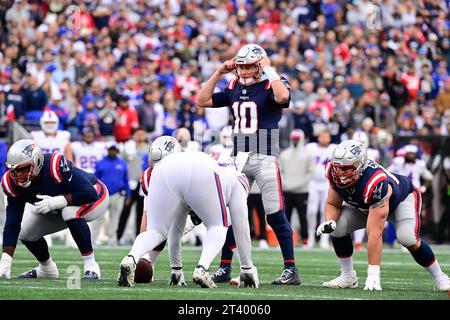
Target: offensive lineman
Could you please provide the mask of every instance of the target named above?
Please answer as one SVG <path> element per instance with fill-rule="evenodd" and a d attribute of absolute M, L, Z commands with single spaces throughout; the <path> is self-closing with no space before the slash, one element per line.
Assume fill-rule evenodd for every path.
<path fill-rule="evenodd" d="M 108 191 L 104 184 L 93 175 L 85 172 L 77 168 L 61 154 L 43 154 L 42 149 L 29 139 L 22 139 L 13 144 L 7 154 L 7 163 L 8 170 L 3 176 L 1 182 L 4 191 L 8 198 L 4 231 L 3 252 L 0 264 L 0 276 L 10 277 L 12 261 L 18 238 L 39 261 L 39 266 L 18 276 L 24 278 L 50 277 L 57 278 L 59 274 L 56 264 L 52 260 L 44 236 L 68 228 L 79 249 L 84 261 L 84 274 L 83 279 L 92 280 L 101 279 L 100 268 L 95 259 L 91 241 L 90 231 L 87 221 L 91 221 L 102 215 L 106 209 L 109 199 Z M 33 204 L 31 215 L 22 222 L 24 208 L 26 202 Z"/>
<path fill-rule="evenodd" d="M 364 290 L 382 290 L 380 280 L 380 273 L 382 250 L 382 233 L 386 219 L 392 220 L 395 225 L 398 241 L 409 250 L 415 261 L 427 270 L 432 277 L 438 290 L 447 292 L 450 288 L 450 279 L 442 270 L 430 246 L 419 237 L 420 225 L 421 193 L 411 182 L 407 177 L 392 173 L 373 161 L 367 159 L 367 149 L 359 142 L 355 140 L 348 140 L 339 144 L 333 152 L 332 158 L 326 168 L 326 176 L 330 184 L 326 205 L 326 221 L 317 228 L 317 235 L 324 233 L 330 233 L 335 252 L 338 258 L 341 269 L 341 275 L 333 280 L 323 283 L 323 287 L 342 288 L 358 288 L 358 281 L 352 262 L 353 247 L 350 233 L 366 226 L 368 237 L 368 270 Z M 346 211 L 341 211 L 343 200 L 359 210 L 358 212 Z"/>

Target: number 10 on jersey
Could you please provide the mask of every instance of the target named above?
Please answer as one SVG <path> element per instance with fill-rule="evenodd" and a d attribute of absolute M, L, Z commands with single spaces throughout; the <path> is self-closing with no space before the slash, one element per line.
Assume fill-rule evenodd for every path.
<path fill-rule="evenodd" d="M 256 132 L 258 127 L 257 106 L 255 102 L 251 101 L 245 101 L 243 102 L 237 101 L 232 104 L 233 111 L 235 118 L 235 122 L 233 128 L 233 132 L 236 134 L 240 133 L 245 134 L 252 134 Z"/>

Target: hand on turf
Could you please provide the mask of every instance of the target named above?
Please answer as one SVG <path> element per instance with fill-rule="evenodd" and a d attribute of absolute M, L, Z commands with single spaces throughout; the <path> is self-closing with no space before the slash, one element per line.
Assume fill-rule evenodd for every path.
<path fill-rule="evenodd" d="M 11 272 L 12 258 L 9 254 L 5 253 L 3 253 L 1 257 L 0 266 L 0 278 L 4 276 L 6 279 L 10 279 L 11 277 Z"/>
<path fill-rule="evenodd" d="M 316 235 L 319 236 L 323 234 L 324 233 L 331 233 L 335 230 L 336 226 L 336 222 L 333 220 L 328 220 L 330 221 L 326 221 L 319 225 L 316 231 Z"/>
<path fill-rule="evenodd" d="M 365 284 L 364 290 L 371 290 L 369 291 L 378 290 L 382 290 L 380 283 L 380 266 L 376 265 L 369 265 L 367 278 Z"/>

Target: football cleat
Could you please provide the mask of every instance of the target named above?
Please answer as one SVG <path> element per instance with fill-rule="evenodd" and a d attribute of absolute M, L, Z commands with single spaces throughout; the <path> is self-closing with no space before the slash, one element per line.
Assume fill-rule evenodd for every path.
<path fill-rule="evenodd" d="M 41 264 L 36 268 L 27 271 L 23 273 L 18 276 L 20 278 L 58 278 L 59 276 L 59 272 L 55 263 L 52 260 L 52 262 L 45 266 Z"/>
<path fill-rule="evenodd" d="M 216 272 L 211 276 L 212 280 L 216 283 L 222 283 L 229 282 L 231 279 L 231 272 L 232 268 L 231 266 L 229 267 L 219 267 Z"/>
<path fill-rule="evenodd" d="M 442 273 L 442 274 L 434 278 L 435 286 L 436 290 L 441 291 L 449 291 L 450 289 L 450 280 L 448 276 L 444 273 Z"/>
<path fill-rule="evenodd" d="M 168 285 L 172 285 L 185 286 L 187 285 L 185 281 L 184 275 L 182 270 L 172 270 L 171 275 L 171 279 L 169 280 Z"/>
<path fill-rule="evenodd" d="M 301 284 L 301 282 L 298 275 L 298 269 L 294 267 L 290 267 L 292 268 L 285 268 L 282 273 L 280 277 L 273 281 L 272 282 L 273 285 L 297 285 Z"/>
<path fill-rule="evenodd" d="M 120 286 L 124 286 L 131 287 L 135 285 L 134 279 L 136 264 L 134 257 L 130 255 L 124 257 L 120 265 L 120 269 L 118 277 L 118 285 Z"/>
<path fill-rule="evenodd" d="M 98 264 L 98 263 L 95 262 L 91 267 L 85 268 L 85 270 L 82 280 L 89 280 L 87 281 L 95 280 L 99 280 L 101 277 L 100 268 Z"/>
<path fill-rule="evenodd" d="M 199 285 L 203 288 L 216 288 L 217 286 L 211 278 L 208 271 L 201 265 L 198 265 L 195 269 L 193 275 L 193 282 Z"/>
<path fill-rule="evenodd" d="M 356 272 L 353 270 L 350 275 L 344 274 L 342 274 L 338 277 L 330 281 L 326 282 L 325 281 L 322 285 L 323 287 L 334 288 L 357 288 L 358 286 L 358 279 L 356 275 Z"/>
<path fill-rule="evenodd" d="M 241 270 L 238 287 L 246 287 L 259 288 L 259 280 L 258 273 L 256 267 L 253 267 L 249 269 L 245 269 L 241 268 Z"/>

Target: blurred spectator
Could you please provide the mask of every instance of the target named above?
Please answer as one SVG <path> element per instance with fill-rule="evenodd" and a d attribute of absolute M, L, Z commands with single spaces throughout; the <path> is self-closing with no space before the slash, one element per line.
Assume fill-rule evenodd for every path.
<path fill-rule="evenodd" d="M 6 96 L 5 105 L 7 109 L 5 111 L 9 113 L 13 111 L 14 118 L 19 119 L 23 119 L 27 110 L 27 104 L 25 93 L 21 88 L 21 85 L 19 79 L 12 79 L 11 84 L 11 90 L 7 91 Z"/>
<path fill-rule="evenodd" d="M 308 240 L 308 229 L 306 215 L 308 196 L 308 189 L 311 178 L 312 179 L 315 169 L 315 160 L 313 156 L 305 147 L 305 135 L 301 130 L 296 129 L 291 132 L 290 140 L 292 144 L 280 154 L 280 167 L 282 179 L 286 210 L 287 221 L 291 221 L 292 210 L 295 208 L 299 216 L 300 226 L 300 233 L 303 245 L 306 245 Z"/>
<path fill-rule="evenodd" d="M 450 109 L 450 78 L 448 78 L 445 82 L 442 92 L 441 90 L 436 100 L 436 104 L 438 111 L 442 116 L 446 110 Z"/>
<path fill-rule="evenodd" d="M 146 131 L 152 136 L 156 137 L 162 135 L 162 125 L 164 109 L 160 102 L 160 91 L 151 89 L 144 92 L 143 102 L 135 107 L 138 114 L 139 121 L 139 125 L 145 128 Z"/>
<path fill-rule="evenodd" d="M 135 129 L 139 126 L 139 122 L 138 115 L 135 109 L 130 107 L 127 96 L 121 95 L 118 99 L 118 106 L 117 110 L 118 116 L 115 123 L 114 131 L 114 135 L 117 142 L 125 142 L 131 138 L 133 129 Z"/>

